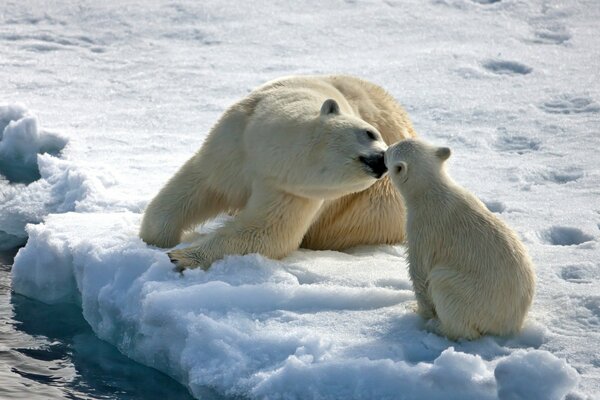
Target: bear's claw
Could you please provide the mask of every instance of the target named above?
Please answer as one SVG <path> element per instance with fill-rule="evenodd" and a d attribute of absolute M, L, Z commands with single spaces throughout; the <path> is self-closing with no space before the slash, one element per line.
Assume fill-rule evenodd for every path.
<path fill-rule="evenodd" d="M 167 255 L 168 256 L 170 261 L 174 266 L 173 270 L 176 272 L 184 272 L 182 271 L 186 268 L 180 265 L 179 264 L 179 259 L 170 252 L 168 252 Z"/>
<path fill-rule="evenodd" d="M 187 249 L 178 249 L 167 252 L 167 256 L 168 256 L 170 260 L 175 266 L 174 270 L 181 273 L 184 269 L 193 268 L 202 268 L 203 270 L 207 270 L 208 266 L 203 265 L 198 259 L 190 255 Z"/>
<path fill-rule="evenodd" d="M 193 263 L 187 258 L 182 250 L 174 250 L 166 253 L 172 264 L 174 264 L 174 270 L 177 272 L 181 272 L 185 269 L 193 266 Z"/>

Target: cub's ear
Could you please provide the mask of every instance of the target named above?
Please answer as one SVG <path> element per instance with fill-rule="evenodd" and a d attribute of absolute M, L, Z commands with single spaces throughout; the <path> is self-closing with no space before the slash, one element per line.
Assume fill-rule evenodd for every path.
<path fill-rule="evenodd" d="M 444 161 L 448 159 L 450 157 L 451 153 L 451 149 L 447 147 L 440 147 L 436 149 L 435 153 L 438 158 L 442 161 Z"/>
<path fill-rule="evenodd" d="M 339 114 L 340 112 L 339 106 L 337 102 L 333 99 L 327 99 L 323 104 L 320 111 L 321 115 Z"/>

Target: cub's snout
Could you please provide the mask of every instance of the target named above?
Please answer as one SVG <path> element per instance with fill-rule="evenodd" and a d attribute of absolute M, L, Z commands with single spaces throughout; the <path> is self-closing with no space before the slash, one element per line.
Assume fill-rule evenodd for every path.
<path fill-rule="evenodd" d="M 363 163 L 366 167 L 367 172 L 373 176 L 378 179 L 382 177 L 387 171 L 384 157 L 386 152 L 382 152 L 367 156 L 360 156 L 359 161 Z"/>

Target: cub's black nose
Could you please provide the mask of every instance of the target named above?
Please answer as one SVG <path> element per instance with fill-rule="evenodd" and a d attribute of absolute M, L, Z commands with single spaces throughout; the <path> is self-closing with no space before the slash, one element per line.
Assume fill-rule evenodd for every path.
<path fill-rule="evenodd" d="M 366 167 L 367 172 L 371 175 L 378 179 L 382 176 L 387 172 L 387 168 L 385 164 L 384 157 L 385 152 L 381 152 L 379 153 L 367 156 L 360 156 L 359 159 Z"/>

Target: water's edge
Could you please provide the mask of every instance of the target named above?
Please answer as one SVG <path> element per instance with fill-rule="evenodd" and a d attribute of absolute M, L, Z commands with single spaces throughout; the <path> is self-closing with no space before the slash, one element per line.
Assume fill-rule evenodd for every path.
<path fill-rule="evenodd" d="M 176 381 L 161 372 L 134 362 L 123 355 L 114 347 L 97 338 L 81 314 L 81 310 L 77 306 L 68 304 L 48 305 L 11 292 L 11 267 L 18 248 L 0 252 L 0 398 L 47 399 L 81 398 L 94 399 L 193 399 L 187 389 Z M 210 393 L 208 398 L 221 398 Z"/>

